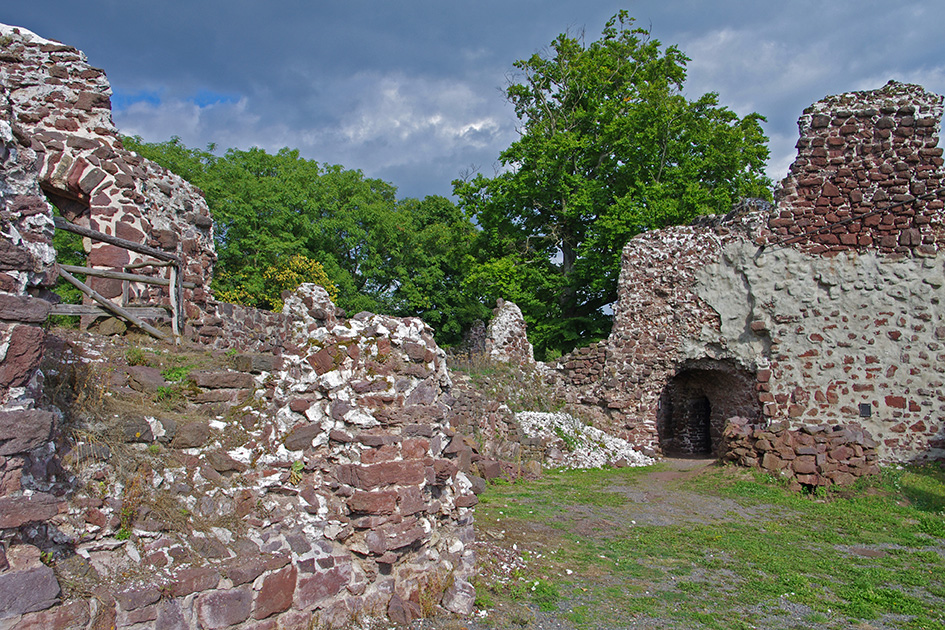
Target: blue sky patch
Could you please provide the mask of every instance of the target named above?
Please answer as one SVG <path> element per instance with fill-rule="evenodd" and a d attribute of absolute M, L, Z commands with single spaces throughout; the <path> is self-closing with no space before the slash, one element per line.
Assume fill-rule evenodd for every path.
<path fill-rule="evenodd" d="M 113 92 L 111 99 L 113 110 L 122 110 L 126 109 L 132 105 L 142 102 L 153 105 L 159 105 L 161 101 L 161 95 L 160 91 L 152 90 L 142 90 L 130 92 L 118 89 L 113 86 Z"/>
<path fill-rule="evenodd" d="M 195 95 L 187 99 L 195 104 L 199 107 L 205 107 L 210 105 L 235 103 L 239 101 L 239 97 L 235 95 L 218 92 L 210 90 L 203 89 L 198 91 Z"/>

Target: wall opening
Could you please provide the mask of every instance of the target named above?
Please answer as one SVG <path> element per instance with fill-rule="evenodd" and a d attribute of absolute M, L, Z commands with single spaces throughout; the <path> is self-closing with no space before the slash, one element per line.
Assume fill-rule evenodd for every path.
<path fill-rule="evenodd" d="M 657 427 L 661 449 L 665 455 L 686 456 L 708 456 L 717 454 L 725 423 L 730 418 L 736 415 L 757 421 L 761 416 L 761 407 L 757 396 L 755 375 L 729 362 L 706 359 L 684 363 L 663 390 L 657 415 Z"/>

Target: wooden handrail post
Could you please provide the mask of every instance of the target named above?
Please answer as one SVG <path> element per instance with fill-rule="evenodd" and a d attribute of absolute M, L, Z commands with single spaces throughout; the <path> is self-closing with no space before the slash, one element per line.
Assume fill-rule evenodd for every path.
<path fill-rule="evenodd" d="M 177 265 L 170 265 L 170 281 L 169 286 L 170 302 L 172 313 L 171 321 L 172 325 L 172 330 L 175 340 L 179 340 L 180 334 L 180 298 L 178 277 L 180 273 Z"/>
<path fill-rule="evenodd" d="M 64 269 L 60 268 L 59 275 L 77 288 L 90 298 L 108 310 L 122 318 L 126 319 L 155 337 L 161 340 L 167 341 L 167 335 L 137 317 L 125 309 L 115 304 L 92 289 L 87 285 L 77 279 Z"/>

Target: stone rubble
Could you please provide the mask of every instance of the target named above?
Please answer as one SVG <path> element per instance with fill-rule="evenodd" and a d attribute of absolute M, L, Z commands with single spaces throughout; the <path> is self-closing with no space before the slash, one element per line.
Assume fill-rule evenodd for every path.
<path fill-rule="evenodd" d="M 572 469 L 600 468 L 607 466 L 643 466 L 655 463 L 654 459 L 642 454 L 629 442 L 612 436 L 595 427 L 587 425 L 566 413 L 519 412 L 514 416 L 528 436 L 540 438 L 547 442 L 546 449 L 554 449 L 547 457 L 552 463 L 559 466 Z"/>

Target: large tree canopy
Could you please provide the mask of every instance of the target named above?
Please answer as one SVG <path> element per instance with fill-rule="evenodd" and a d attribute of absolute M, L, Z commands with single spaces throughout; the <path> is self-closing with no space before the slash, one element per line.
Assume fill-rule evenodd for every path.
<path fill-rule="evenodd" d="M 221 158 L 208 151 L 189 149 L 176 137 L 165 143 L 145 144 L 138 138 L 124 138 L 127 147 L 172 170 L 204 190 L 214 220 L 218 262 L 213 285 L 220 295 L 235 296 L 248 305 L 269 308 L 277 305 L 270 271 L 298 267 L 297 260 L 319 262 L 338 292 L 337 304 L 352 313 L 363 310 L 405 316 L 420 316 L 436 330 L 439 343 L 456 343 L 472 322 L 487 315 L 489 311 L 472 295 L 463 290 L 476 228 L 450 200 L 440 197 L 396 200 L 396 188 L 383 180 L 365 178 L 361 172 L 303 159 L 296 150 L 283 149 L 274 155 L 256 148 L 245 151 L 230 149 Z"/>
<path fill-rule="evenodd" d="M 520 303 L 537 350 L 567 351 L 579 343 L 608 334 L 610 323 L 605 307 L 616 300 L 616 285 L 622 245 L 641 231 L 687 222 L 700 214 L 726 212 L 737 198 L 752 196 L 770 197 L 770 183 L 762 171 L 768 154 L 759 114 L 750 114 L 742 118 L 719 104 L 715 93 L 690 101 L 682 93 L 688 59 L 675 47 L 664 48 L 643 29 L 633 28 L 633 20 L 623 11 L 608 22 L 600 39 L 587 45 L 582 38 L 563 34 L 553 41 L 549 51 L 515 63 L 522 79 L 508 88 L 507 95 L 520 121 L 520 139 L 499 155 L 503 172 L 491 178 L 482 175 L 453 183 L 461 205 L 482 229 L 478 247 L 480 264 L 466 283 L 488 299 L 503 297 Z"/>

